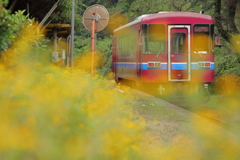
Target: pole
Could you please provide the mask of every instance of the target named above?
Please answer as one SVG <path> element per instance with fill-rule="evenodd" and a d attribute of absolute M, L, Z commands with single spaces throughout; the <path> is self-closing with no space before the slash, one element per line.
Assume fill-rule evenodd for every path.
<path fill-rule="evenodd" d="M 71 25 L 71 46 L 70 59 L 70 63 L 71 69 L 73 67 L 73 63 L 74 49 L 74 16 L 75 12 L 74 14 L 75 8 L 74 10 L 75 0 L 72 0 L 72 10 Z"/>
<path fill-rule="evenodd" d="M 94 59 L 95 45 L 95 20 L 93 17 L 92 22 L 92 35 L 91 39 L 92 37 L 91 42 L 92 42 L 91 45 L 91 76 L 95 75 L 93 74 L 94 70 Z"/>
<path fill-rule="evenodd" d="M 39 28 L 42 27 L 42 26 L 51 15 L 55 9 L 56 9 L 60 2 L 60 0 L 58 0 L 54 5 L 43 19 L 38 26 Z"/>

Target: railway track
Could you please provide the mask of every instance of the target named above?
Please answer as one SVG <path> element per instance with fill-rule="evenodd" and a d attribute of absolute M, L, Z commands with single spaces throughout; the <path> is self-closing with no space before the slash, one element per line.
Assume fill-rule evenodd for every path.
<path fill-rule="evenodd" d="M 240 131 L 240 128 L 238 127 L 223 121 L 210 116 L 204 114 L 192 112 L 204 118 L 205 119 L 206 119 L 219 126 L 220 126 L 229 131 L 232 133 L 236 134 L 234 135 L 239 135 Z"/>

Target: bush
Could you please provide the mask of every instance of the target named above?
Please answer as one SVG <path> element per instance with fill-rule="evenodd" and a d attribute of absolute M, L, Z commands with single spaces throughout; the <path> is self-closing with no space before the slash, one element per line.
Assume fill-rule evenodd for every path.
<path fill-rule="evenodd" d="M 97 45 L 96 50 L 94 56 L 94 68 L 95 72 L 102 76 L 106 76 L 107 74 L 111 72 L 112 57 L 111 53 L 112 54 L 110 47 L 111 42 L 111 38 L 107 38 L 101 39 L 99 38 L 96 43 Z M 91 64 L 91 53 L 90 46 L 86 47 L 84 47 L 79 50 L 75 50 L 77 51 L 76 55 L 79 55 L 75 58 L 74 67 L 80 69 L 81 69 L 87 72 L 90 72 Z"/>
<path fill-rule="evenodd" d="M 230 74 L 239 75 L 240 77 L 240 67 L 239 58 L 237 54 L 232 51 L 229 47 L 226 46 L 222 48 L 216 48 L 215 51 L 215 76 L 218 76 L 224 74 Z"/>
<path fill-rule="evenodd" d="M 1 30 L 0 35 L 0 53 L 8 49 L 12 44 L 15 39 L 20 33 L 23 28 L 24 28 L 26 23 L 32 23 L 33 21 L 23 14 L 26 11 L 19 11 L 14 14 L 10 14 L 10 11 L 7 10 L 3 7 L 2 6 L 0 1 L 0 26 Z"/>

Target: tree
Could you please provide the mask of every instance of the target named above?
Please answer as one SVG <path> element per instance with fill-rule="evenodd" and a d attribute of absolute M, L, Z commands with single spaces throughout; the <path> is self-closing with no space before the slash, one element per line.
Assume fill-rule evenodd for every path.
<path fill-rule="evenodd" d="M 9 48 L 14 40 L 20 32 L 26 22 L 30 22 L 31 20 L 27 18 L 27 17 L 23 15 L 24 11 L 19 11 L 14 14 L 10 14 L 10 11 L 4 8 L 1 4 L 1 1 L 0 3 L 0 9 L 1 7 L 0 14 L 0 26 L 1 30 L 0 35 L 0 53 L 1 53 Z"/>
<path fill-rule="evenodd" d="M 24 61 L 30 63 L 41 58 L 37 52 L 47 48 L 45 44 L 49 41 L 44 39 L 44 36 L 39 30 L 38 24 L 36 24 L 34 19 L 29 18 L 29 16 L 25 14 L 24 10 L 20 10 L 12 14 L 11 11 L 2 6 L 8 3 L 4 3 L 0 0 L 0 26 L 1 30 L 0 35 L 0 61 L 8 66 L 12 67 L 17 65 L 22 60 L 26 60 Z"/>
<path fill-rule="evenodd" d="M 239 31 L 236 25 L 235 21 L 235 17 L 237 8 L 237 4 L 239 3 L 239 0 L 215 0 L 215 11 L 214 9 L 215 24 L 217 28 L 219 33 L 226 41 L 230 43 L 230 42 L 232 35 L 239 34 Z"/>

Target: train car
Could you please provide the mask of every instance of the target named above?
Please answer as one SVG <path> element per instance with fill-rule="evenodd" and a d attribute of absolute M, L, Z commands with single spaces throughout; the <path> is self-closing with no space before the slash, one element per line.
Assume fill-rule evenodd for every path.
<path fill-rule="evenodd" d="M 214 21 L 211 16 L 198 13 L 188 12 L 161 12 L 154 14 L 142 15 L 132 22 L 129 23 L 114 30 L 112 42 L 112 69 L 115 74 L 115 81 L 125 80 L 133 82 L 138 85 L 145 86 L 148 88 L 156 88 L 161 96 L 174 90 L 183 90 L 189 93 L 198 92 L 200 87 L 207 88 L 208 84 L 214 81 L 214 57 L 213 53 L 214 45 L 213 41 L 214 31 Z"/>

